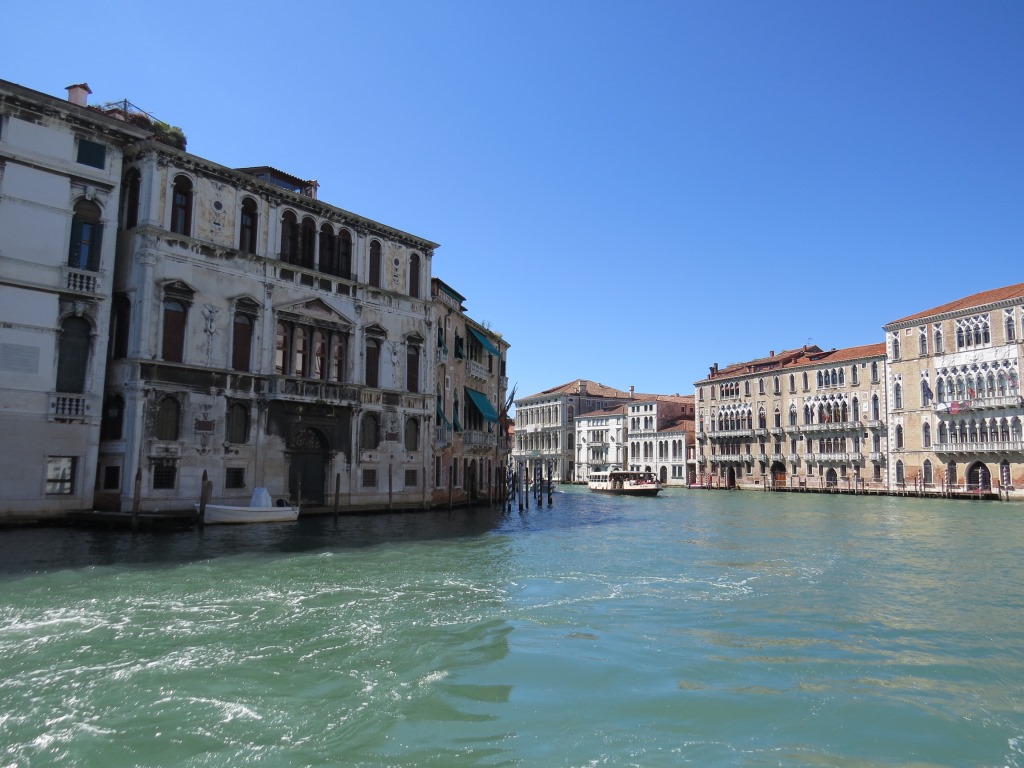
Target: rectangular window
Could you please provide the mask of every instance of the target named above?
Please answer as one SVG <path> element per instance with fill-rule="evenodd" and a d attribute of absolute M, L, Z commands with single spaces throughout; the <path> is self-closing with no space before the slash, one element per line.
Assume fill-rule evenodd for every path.
<path fill-rule="evenodd" d="M 76 457 L 48 457 L 47 462 L 46 493 L 54 495 L 68 495 L 73 494 L 74 490 L 76 462 Z"/>
<path fill-rule="evenodd" d="M 105 168 L 105 154 L 106 148 L 104 145 L 80 138 L 77 151 L 76 161 L 80 164 L 101 169 Z"/>
<path fill-rule="evenodd" d="M 405 487 L 417 487 L 418 483 L 418 474 L 416 469 L 405 469 Z"/>
<path fill-rule="evenodd" d="M 103 490 L 118 490 L 120 487 L 120 482 L 121 466 L 105 466 L 103 476 Z"/>
<path fill-rule="evenodd" d="M 229 467 L 225 469 L 225 488 L 230 489 L 240 489 L 245 488 L 245 467 Z"/>
<path fill-rule="evenodd" d="M 377 469 L 364 469 L 362 472 L 362 488 L 377 488 Z"/>
<path fill-rule="evenodd" d="M 176 465 L 172 463 L 166 464 L 158 464 L 153 467 L 153 474 L 152 485 L 153 489 L 174 489 L 176 482 Z"/>

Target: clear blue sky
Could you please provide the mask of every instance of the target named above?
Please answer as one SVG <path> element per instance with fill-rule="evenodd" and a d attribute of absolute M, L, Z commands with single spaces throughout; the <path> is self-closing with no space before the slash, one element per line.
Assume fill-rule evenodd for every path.
<path fill-rule="evenodd" d="M 68 84 L 87 81 L 95 104 L 125 98 L 186 132 L 189 151 L 231 167 L 267 164 L 319 182 L 322 200 L 440 243 L 432 271 L 465 295 L 470 315 L 500 331 L 511 344 L 508 375 L 523 396 L 581 377 L 644 392 L 688 393 L 710 364 L 736 362 L 810 341 L 828 349 L 883 341 L 882 323 L 976 292 L 1024 280 L 1024 4 L 1018 0 L 786 1 L 546 2 L 344 1 L 319 3 L 210 2 L 142 3 L 15 2 L 8 10 L 2 78 L 58 96 Z"/>

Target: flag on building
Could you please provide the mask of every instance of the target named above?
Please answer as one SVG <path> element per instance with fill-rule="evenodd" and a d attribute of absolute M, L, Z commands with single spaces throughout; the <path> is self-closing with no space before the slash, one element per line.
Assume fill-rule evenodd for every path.
<path fill-rule="evenodd" d="M 925 397 L 928 401 L 932 400 L 934 396 L 932 391 L 927 380 L 923 380 L 923 390 Z"/>

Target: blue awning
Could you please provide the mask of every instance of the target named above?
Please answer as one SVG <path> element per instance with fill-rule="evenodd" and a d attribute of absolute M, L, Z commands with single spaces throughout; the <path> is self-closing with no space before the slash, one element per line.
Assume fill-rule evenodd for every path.
<path fill-rule="evenodd" d="M 466 326 L 468 327 L 468 329 L 487 351 L 493 356 L 500 357 L 500 352 L 496 346 L 483 334 L 471 327 Z"/>
<path fill-rule="evenodd" d="M 481 414 L 485 421 L 498 423 L 498 416 L 494 408 L 491 404 L 486 395 L 470 388 L 465 388 L 467 394 Z"/>

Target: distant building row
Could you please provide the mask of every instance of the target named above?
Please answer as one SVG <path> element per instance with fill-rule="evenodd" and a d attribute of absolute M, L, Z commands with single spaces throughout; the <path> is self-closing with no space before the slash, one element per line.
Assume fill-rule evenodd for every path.
<path fill-rule="evenodd" d="M 186 508 L 199 498 L 202 473 L 208 471 L 218 503 L 246 503 L 254 486 L 267 486 L 273 496 L 347 508 L 420 507 L 502 493 L 508 450 L 500 422 L 505 398 L 507 342 L 466 315 L 463 296 L 430 274 L 436 244 L 317 200 L 317 184 L 268 167 L 231 169 L 183 151 L 182 136 L 124 107 L 87 107 L 88 86 L 72 86 L 67 102 L 0 80 L 0 403 L 5 439 L 0 446 L 0 515 L 41 516 L 88 508 Z"/>
<path fill-rule="evenodd" d="M 715 487 L 812 489 L 933 495 L 994 494 L 1024 498 L 1024 405 L 1019 388 L 1024 336 L 1024 283 L 973 295 L 885 324 L 885 343 L 827 351 L 808 346 L 721 368 L 712 365 L 708 377 L 696 382 L 698 483 Z"/>

